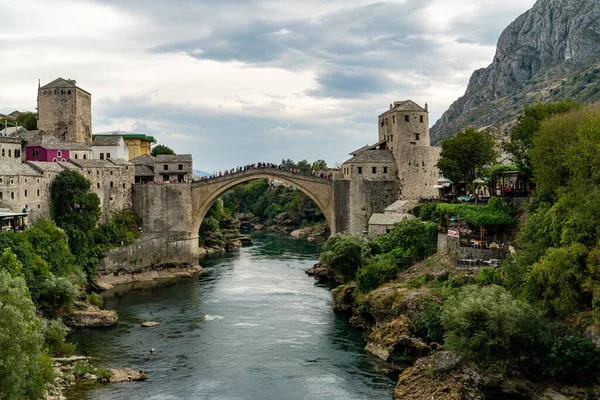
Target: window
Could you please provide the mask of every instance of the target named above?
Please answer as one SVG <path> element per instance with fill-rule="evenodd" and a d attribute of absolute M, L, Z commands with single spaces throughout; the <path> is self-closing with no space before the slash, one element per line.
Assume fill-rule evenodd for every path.
<path fill-rule="evenodd" d="M 163 166 L 163 170 L 168 171 L 169 169 L 167 164 L 166 164 Z"/>
<path fill-rule="evenodd" d="M 78 159 L 78 155 L 79 154 L 75 153 L 75 159 Z"/>
<path fill-rule="evenodd" d="M 393 135 L 390 135 L 390 142 L 393 142 Z"/>
<path fill-rule="evenodd" d="M 113 175 L 113 171 L 110 171 L 110 175 Z"/>
<path fill-rule="evenodd" d="M 104 153 L 100 153 L 100 159 L 103 160 L 104 158 Z"/>
<path fill-rule="evenodd" d="M 3 196 L 1 191 L 0 194 L 0 200 L 2 200 Z"/>
<path fill-rule="evenodd" d="M 34 157 L 39 157 L 39 150 L 34 150 L 33 153 Z"/>
<path fill-rule="evenodd" d="M 10 181 L 11 186 L 13 184 L 14 182 L 14 181 L 12 178 Z"/>
<path fill-rule="evenodd" d="M 386 116 L 385 121 L 385 125 L 388 125 L 388 119 Z"/>
<path fill-rule="evenodd" d="M 8 153 L 8 157 L 11 157 L 11 151 L 9 148 Z"/>
<path fill-rule="evenodd" d="M 71 90 L 68 90 L 67 93 L 69 95 L 71 95 Z"/>
<path fill-rule="evenodd" d="M 420 135 L 419 133 L 415 133 L 415 141 L 418 141 L 420 139 Z"/>
<path fill-rule="evenodd" d="M 66 159 L 64 158 L 61 159 L 62 162 L 66 162 Z"/>
<path fill-rule="evenodd" d="M 24 191 L 24 197 L 27 197 L 28 192 L 26 188 Z"/>
<path fill-rule="evenodd" d="M 14 192 L 11 192 L 11 199 L 14 199 Z"/>
<path fill-rule="evenodd" d="M 53 158 L 53 162 L 57 162 L 58 161 L 57 158 Z"/>
<path fill-rule="evenodd" d="M 41 190 L 37 189 L 37 194 L 38 198 L 40 195 L 40 191 Z"/>
<path fill-rule="evenodd" d="M 423 123 L 424 121 L 424 117 L 422 114 L 420 117 L 420 123 Z"/>
<path fill-rule="evenodd" d="M 84 161 L 86 158 L 87 160 L 87 156 L 85 153 L 83 156 Z"/>
<path fill-rule="evenodd" d="M 110 153 L 106 153 L 106 159 L 110 159 L 111 158 L 111 154 Z"/>
<path fill-rule="evenodd" d="M 57 151 L 57 157 L 62 157 L 62 153 L 59 149 L 59 151 Z"/>
<path fill-rule="evenodd" d="M 357 170 L 358 168 L 358 174 L 362 174 L 362 167 L 358 167 Z"/>
<path fill-rule="evenodd" d="M 380 121 L 380 126 L 383 127 L 384 125 L 384 121 L 383 117 Z"/>
<path fill-rule="evenodd" d="M 395 124 L 395 115 L 393 115 L 392 118 L 392 123 Z"/>
<path fill-rule="evenodd" d="M 122 186 L 124 190 L 126 186 L 124 182 L 122 185 Z"/>
<path fill-rule="evenodd" d="M 97 175 L 99 175 L 99 172 L 101 171 L 97 170 Z"/>
<path fill-rule="evenodd" d="M 372 174 L 376 174 L 377 172 L 377 167 L 372 167 Z"/>
<path fill-rule="evenodd" d="M 383 167 L 383 173 L 386 174 L 388 173 L 388 167 Z"/>
<path fill-rule="evenodd" d="M 409 115 L 404 115 L 404 118 L 405 122 L 410 122 L 410 118 Z"/>
<path fill-rule="evenodd" d="M 2 155 L 4 158 L 5 154 L 5 149 L 2 149 Z"/>
<path fill-rule="evenodd" d="M 113 188 L 114 186 L 114 184 L 111 180 L 110 184 L 110 188 Z"/>
<path fill-rule="evenodd" d="M 183 165 L 181 164 L 178 165 L 178 170 L 183 170 Z"/>
<path fill-rule="evenodd" d="M 97 189 L 100 189 L 100 183 L 97 183 Z"/>
<path fill-rule="evenodd" d="M 41 208 L 39 203 L 37 206 L 38 210 L 39 209 Z"/>

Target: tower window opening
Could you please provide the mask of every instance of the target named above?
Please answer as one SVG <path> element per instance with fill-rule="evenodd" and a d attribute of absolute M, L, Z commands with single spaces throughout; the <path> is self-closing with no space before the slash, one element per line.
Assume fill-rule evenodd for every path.
<path fill-rule="evenodd" d="M 409 115 L 404 115 L 404 118 L 405 122 L 410 122 L 410 118 Z"/>

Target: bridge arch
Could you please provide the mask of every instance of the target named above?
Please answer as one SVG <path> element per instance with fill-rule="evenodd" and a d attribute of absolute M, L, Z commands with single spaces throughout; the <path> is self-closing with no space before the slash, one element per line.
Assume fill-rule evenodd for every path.
<path fill-rule="evenodd" d="M 331 181 L 318 177 L 307 176 L 284 171 L 274 168 L 258 168 L 234 173 L 211 179 L 192 183 L 192 232 L 195 237 L 198 233 L 202 222 L 213 203 L 224 193 L 231 188 L 243 183 L 257 179 L 270 178 L 279 180 L 301 191 L 314 201 L 324 215 L 332 234 L 335 233 L 333 198 Z"/>

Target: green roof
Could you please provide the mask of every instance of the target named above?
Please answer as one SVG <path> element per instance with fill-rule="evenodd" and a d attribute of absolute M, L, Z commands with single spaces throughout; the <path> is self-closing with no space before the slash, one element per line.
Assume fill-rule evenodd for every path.
<path fill-rule="evenodd" d="M 115 132 L 110 132 L 97 134 L 93 134 L 93 137 L 102 136 L 120 136 L 124 138 L 125 139 L 139 139 L 146 140 L 152 143 L 157 143 L 156 139 L 152 136 L 137 133 L 121 132 L 117 131 Z"/>

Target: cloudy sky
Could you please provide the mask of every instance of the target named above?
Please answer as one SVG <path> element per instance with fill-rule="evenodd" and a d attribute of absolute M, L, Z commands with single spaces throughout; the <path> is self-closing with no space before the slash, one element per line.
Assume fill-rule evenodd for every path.
<path fill-rule="evenodd" d="M 0 0 L 3 20 L 0 29 L 0 112 L 35 110 L 38 78 L 44 84 L 58 77 L 77 79 L 78 86 L 92 93 L 94 133 L 116 129 L 152 134 L 179 153 L 193 153 L 195 169 L 211 171 L 260 160 L 277 162 L 283 158 L 316 160 L 325 159 L 330 165 L 347 160 L 349 151 L 377 140 L 377 117 L 392 101 L 410 99 L 420 104 L 429 103 L 432 125 L 455 99 L 463 94 L 472 71 L 490 64 L 500 32 L 514 19 L 533 5 L 534 0 L 403 0 L 383 1 L 349 0 Z"/>

